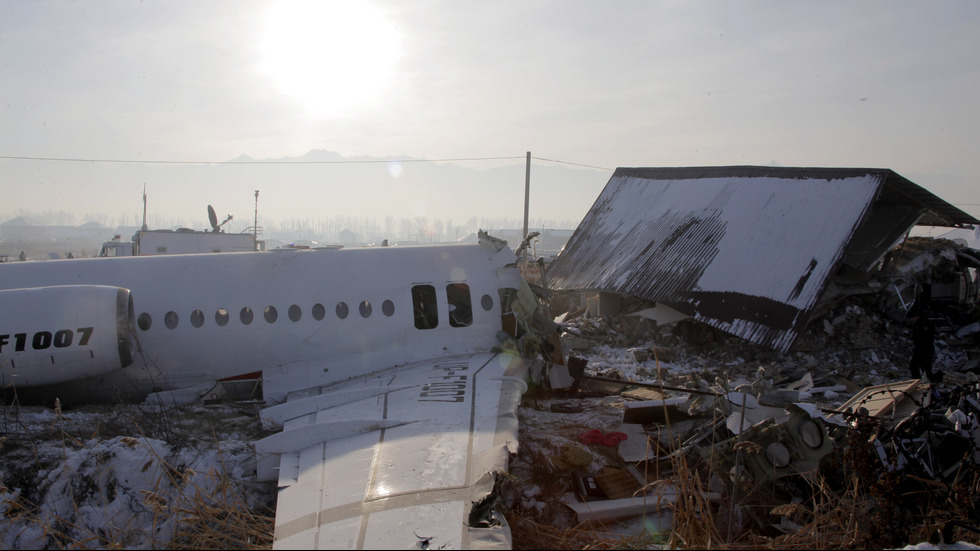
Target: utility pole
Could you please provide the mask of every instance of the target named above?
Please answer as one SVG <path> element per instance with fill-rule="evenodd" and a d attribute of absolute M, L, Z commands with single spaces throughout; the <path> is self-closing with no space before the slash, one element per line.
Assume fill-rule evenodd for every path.
<path fill-rule="evenodd" d="M 529 203 L 530 174 L 531 158 L 531 153 L 529 150 L 526 155 L 526 170 L 525 189 L 524 210 L 523 229 L 522 240 L 527 238 L 528 233 Z M 523 261 L 526 262 L 527 253 L 526 248 L 523 254 Z"/>
<path fill-rule="evenodd" d="M 257 207 L 259 194 L 259 190 L 255 190 L 255 210 L 253 226 L 253 236 L 257 244 L 257 234 L 258 230 L 257 221 Z"/>
<path fill-rule="evenodd" d="M 143 221 L 141 231 L 148 231 L 147 220 L 147 200 L 146 187 L 144 183 L 143 200 Z"/>

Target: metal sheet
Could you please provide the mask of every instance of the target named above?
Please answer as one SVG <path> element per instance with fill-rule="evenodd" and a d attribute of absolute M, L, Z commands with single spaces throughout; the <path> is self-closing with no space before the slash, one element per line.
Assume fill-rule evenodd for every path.
<path fill-rule="evenodd" d="M 619 168 L 549 270 L 550 285 L 556 289 L 618 292 L 660 302 L 705 323 L 750 341 L 784 351 L 789 348 L 830 278 L 835 273 L 854 236 L 885 189 L 887 201 L 906 200 L 914 207 L 952 225 L 977 221 L 888 169 L 839 169 L 736 166 L 680 168 Z M 882 254 L 891 243 L 880 244 Z M 862 259 L 875 252 L 862 251 Z"/>
<path fill-rule="evenodd" d="M 523 368 L 506 360 L 507 356 L 488 353 L 418 362 L 354 380 L 291 396 L 288 404 L 296 402 L 304 405 L 293 410 L 274 446 L 275 453 L 282 454 L 275 549 L 320 548 L 416 548 L 426 542 L 434 548 L 494 548 L 510 546 L 510 532 L 505 523 L 483 527 L 468 526 L 471 509 L 494 489 L 493 473 L 506 472 L 508 457 L 517 447 L 516 408 L 526 386 L 519 377 Z M 320 443 L 311 444 L 303 428 L 351 424 L 347 431 L 328 430 Z M 274 407 L 263 417 L 280 418 L 290 408 Z M 260 454 L 271 447 L 261 440 L 255 446 Z M 333 399 L 347 392 L 353 397 L 350 401 Z M 360 426 L 376 425 L 376 430 L 361 430 Z M 310 413 L 306 405 L 316 402 L 317 408 Z M 326 400 L 310 401 L 310 397 L 328 396 Z M 291 451 L 288 443 L 296 435 Z"/>

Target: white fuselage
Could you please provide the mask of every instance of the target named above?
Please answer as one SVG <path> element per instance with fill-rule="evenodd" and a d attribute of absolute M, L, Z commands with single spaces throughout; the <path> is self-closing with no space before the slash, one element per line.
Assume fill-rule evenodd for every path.
<path fill-rule="evenodd" d="M 489 349 L 497 344 L 503 312 L 499 290 L 520 285 L 516 269 L 505 269 L 515 258 L 508 248 L 498 250 L 481 244 L 317 250 L 280 250 L 265 252 L 106 258 L 0 264 L 0 290 L 42 288 L 70 285 L 107 285 L 131 291 L 137 348 L 132 365 L 80 382 L 79 389 L 145 394 L 157 390 L 186 387 L 261 370 L 267 386 L 275 378 L 277 396 L 289 390 L 351 378 L 361 374 L 423 358 Z M 0 371 L 5 383 L 16 380 L 16 369 L 6 365 L 0 352 Z M 0 319 L 7 326 L 15 325 L 17 316 L 31 316 L 31 312 L 5 312 Z M 58 309 L 58 302 L 39 299 L 37 309 Z"/>

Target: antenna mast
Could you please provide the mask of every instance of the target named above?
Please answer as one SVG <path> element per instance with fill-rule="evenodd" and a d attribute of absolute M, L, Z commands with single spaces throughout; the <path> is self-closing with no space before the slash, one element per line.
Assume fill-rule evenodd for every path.
<path fill-rule="evenodd" d="M 531 163 L 531 152 L 528 150 L 526 157 L 526 171 L 525 188 L 523 229 L 522 240 L 527 238 L 529 230 L 528 224 L 529 206 L 530 175 Z M 525 264 L 527 260 L 526 248 L 522 260 Z"/>
<path fill-rule="evenodd" d="M 255 240 L 257 241 L 257 234 L 258 230 L 257 221 L 257 209 L 259 193 L 259 190 L 255 190 L 255 211 L 253 227 L 253 235 Z"/>
<path fill-rule="evenodd" d="M 143 221 L 141 231 L 146 232 L 148 229 L 146 220 L 147 206 L 147 196 L 145 187 L 144 183 L 143 200 Z"/>

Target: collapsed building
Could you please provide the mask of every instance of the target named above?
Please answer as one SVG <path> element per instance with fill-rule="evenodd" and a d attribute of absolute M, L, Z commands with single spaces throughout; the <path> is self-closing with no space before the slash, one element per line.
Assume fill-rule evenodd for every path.
<path fill-rule="evenodd" d="M 799 534 L 811 534 L 818 547 L 881 547 L 936 538 L 949 542 L 980 531 L 980 320 L 976 306 L 980 253 L 958 242 L 908 236 L 914 225 L 968 228 L 979 221 L 890 170 L 759 167 L 618 169 L 565 248 L 545 274 L 569 369 L 576 382 L 523 412 L 521 470 L 537 472 L 536 481 L 558 478 L 577 498 L 551 507 L 535 485 L 515 502 L 515 511 L 572 510 L 571 527 L 583 522 L 604 525 L 641 516 L 646 530 L 657 516 L 661 532 L 708 538 L 681 542 L 696 547 L 721 541 L 800 548 Z M 937 324 L 937 362 L 948 377 L 942 385 L 908 378 L 909 318 L 925 299 Z M 604 361 L 607 345 L 627 351 L 621 363 Z M 608 408 L 610 395 L 623 400 Z M 840 513 L 851 519 L 834 524 Z"/>
<path fill-rule="evenodd" d="M 749 341 L 785 352 L 812 317 L 848 294 L 868 292 L 869 272 L 880 266 L 884 256 L 917 225 L 963 228 L 980 221 L 889 169 L 732 166 L 726 167 L 618 168 L 547 273 L 549 288 L 561 291 L 587 291 L 643 298 Z"/>

